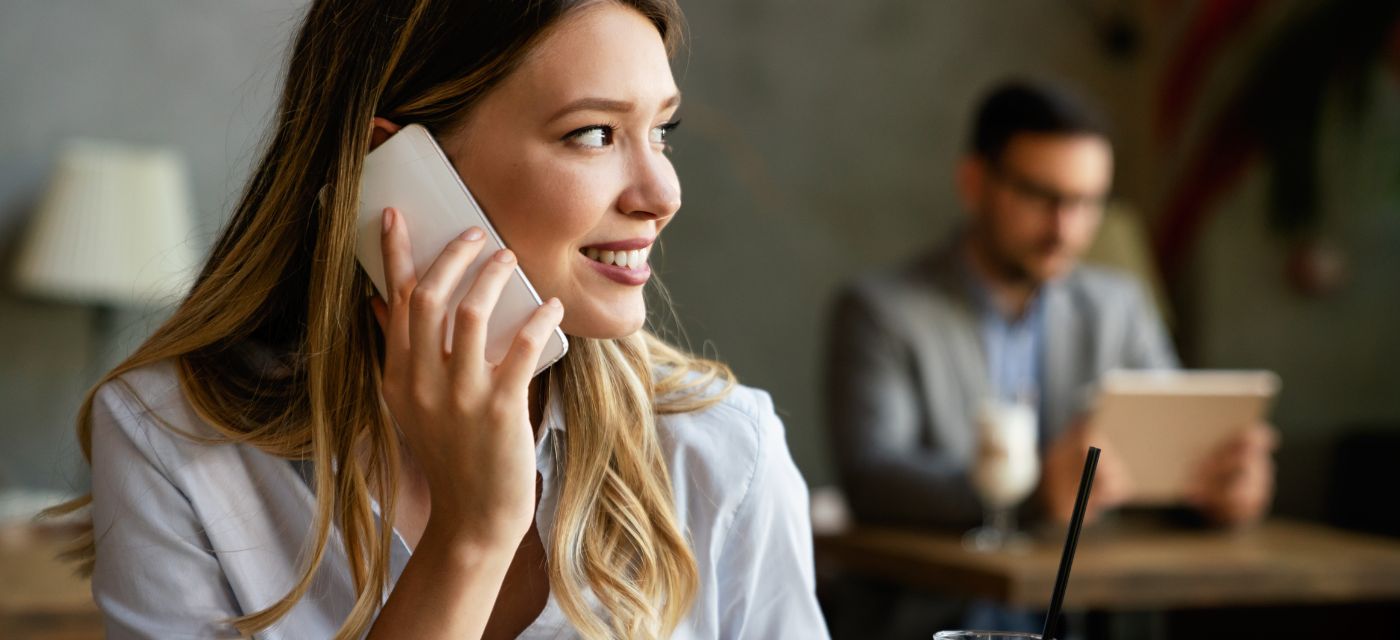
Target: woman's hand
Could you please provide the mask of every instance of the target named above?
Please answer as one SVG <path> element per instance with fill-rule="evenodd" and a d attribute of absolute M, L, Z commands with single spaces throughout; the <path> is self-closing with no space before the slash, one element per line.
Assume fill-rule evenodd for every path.
<path fill-rule="evenodd" d="M 516 263 L 510 250 L 501 250 L 483 267 L 460 304 L 449 310 L 450 299 L 467 268 L 483 248 L 484 232 L 474 227 L 449 243 L 419 280 L 415 274 L 406 222 L 391 208 L 385 210 L 382 242 L 388 302 L 374 299 L 371 304 L 386 338 L 382 393 L 416 464 L 428 481 L 432 506 L 426 531 L 479 548 L 509 548 L 513 551 L 533 521 L 535 506 L 535 441 L 528 408 L 528 387 L 543 346 L 564 315 L 557 298 L 536 309 L 518 334 L 505 360 L 496 365 L 485 360 L 486 323 Z M 446 316 L 456 314 L 452 343 L 446 345 Z"/>

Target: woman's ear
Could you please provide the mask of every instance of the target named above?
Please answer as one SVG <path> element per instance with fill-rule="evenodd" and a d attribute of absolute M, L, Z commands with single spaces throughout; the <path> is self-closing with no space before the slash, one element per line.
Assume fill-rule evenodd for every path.
<path fill-rule="evenodd" d="M 372 151 L 399 130 L 401 126 L 382 117 L 374 116 L 371 121 L 371 130 L 372 136 L 370 150 Z"/>

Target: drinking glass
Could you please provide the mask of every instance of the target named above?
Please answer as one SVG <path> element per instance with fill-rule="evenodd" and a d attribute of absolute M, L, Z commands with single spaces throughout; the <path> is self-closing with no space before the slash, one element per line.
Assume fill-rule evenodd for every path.
<path fill-rule="evenodd" d="M 1015 509 L 1035 488 L 1039 480 L 1040 464 L 1037 449 L 1037 417 L 1032 403 L 1019 400 L 989 399 L 983 403 L 977 419 L 978 442 L 976 459 L 971 474 L 972 484 L 983 507 L 984 519 L 983 525 L 967 533 L 963 541 L 969 548 L 980 551 L 995 551 L 1024 546 L 1025 537 L 1016 533 Z"/>
<path fill-rule="evenodd" d="M 933 636 L 934 640 L 1042 640 L 1039 634 L 1019 632 L 979 631 L 970 630 L 966 631 L 959 630 L 957 631 L 940 631 Z"/>

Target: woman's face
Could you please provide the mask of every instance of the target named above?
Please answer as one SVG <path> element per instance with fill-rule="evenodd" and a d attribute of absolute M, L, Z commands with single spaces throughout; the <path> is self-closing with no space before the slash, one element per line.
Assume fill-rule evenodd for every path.
<path fill-rule="evenodd" d="M 440 142 L 542 298 L 558 297 L 566 310 L 562 328 L 567 334 L 592 338 L 616 338 L 638 331 L 646 320 L 642 288 L 651 272 L 645 260 L 657 236 L 680 207 L 680 187 L 664 143 L 680 99 L 662 39 L 654 24 L 634 10 L 606 1 L 568 16 L 545 37 L 514 72 L 479 102 L 462 126 Z"/>

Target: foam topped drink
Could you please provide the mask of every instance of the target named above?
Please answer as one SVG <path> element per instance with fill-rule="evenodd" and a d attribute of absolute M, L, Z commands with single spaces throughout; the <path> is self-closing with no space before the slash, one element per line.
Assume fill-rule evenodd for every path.
<path fill-rule="evenodd" d="M 1003 549 L 1015 540 L 1014 508 L 1034 490 L 1039 480 L 1040 466 L 1037 448 L 1037 415 L 1030 402 L 987 400 L 983 405 L 977 419 L 978 444 L 970 480 L 984 508 L 984 525 L 968 533 L 965 541 L 971 548 L 987 551 Z"/>

